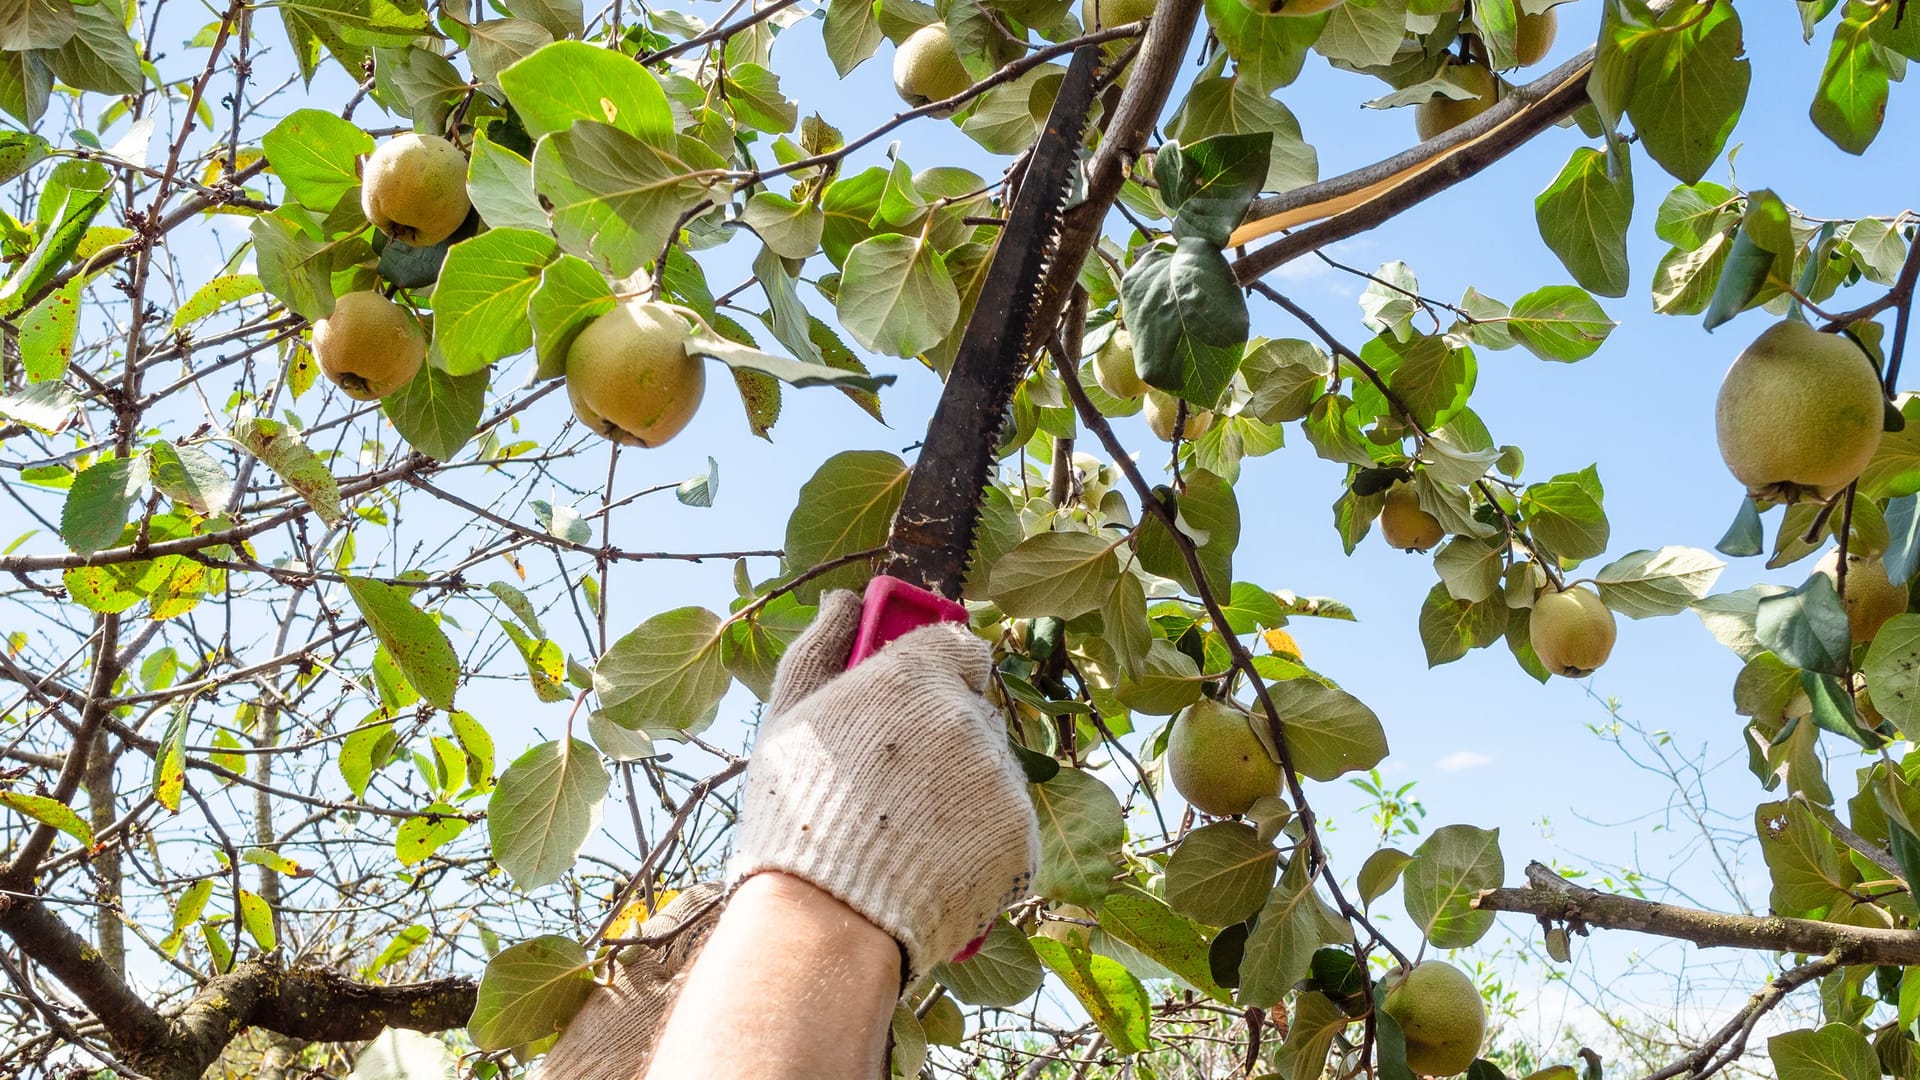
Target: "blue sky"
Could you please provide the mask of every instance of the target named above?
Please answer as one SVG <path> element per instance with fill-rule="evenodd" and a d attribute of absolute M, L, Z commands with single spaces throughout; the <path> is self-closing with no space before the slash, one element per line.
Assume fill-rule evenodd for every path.
<path fill-rule="evenodd" d="M 1378 711 L 1394 749 L 1382 772 L 1394 783 L 1417 780 L 1429 827 L 1456 821 L 1501 829 L 1511 882 L 1529 858 L 1573 864 L 1646 861 L 1709 904 L 1727 905 L 1699 860 L 1671 866 L 1681 841 L 1655 830 L 1671 788 L 1592 736 L 1587 725 L 1607 719 L 1598 697 L 1615 697 L 1640 725 L 1672 731 L 1677 748 L 1725 764 L 1709 779 L 1710 802 L 1738 824 L 1765 795 L 1747 772 L 1729 690 L 1739 663 L 1689 615 L 1623 624 L 1612 659 L 1589 684 L 1559 678 L 1542 687 L 1519 670 L 1502 644 L 1428 671 L 1415 627 L 1419 605 L 1436 579 L 1429 558 L 1390 551 L 1374 536 L 1350 558 L 1342 553 L 1328 508 L 1340 492 L 1341 468 L 1318 459 L 1294 426 L 1283 451 L 1248 463 L 1238 490 L 1245 523 L 1235 576 L 1271 588 L 1338 597 L 1361 616 L 1358 624 L 1298 620 L 1292 629 L 1308 660 Z M 1544 364 L 1523 351 L 1482 352 L 1474 406 L 1499 441 L 1524 447 L 1529 481 L 1598 463 L 1613 533 L 1610 551 L 1590 568 L 1632 550 L 1674 544 L 1712 547 L 1742 494 L 1719 460 L 1712 433 L 1712 402 L 1724 367 L 1771 316 L 1750 313 L 1710 336 L 1696 320 L 1654 316 L 1646 287 L 1664 245 L 1652 236 L 1653 213 L 1673 181 L 1638 155 L 1631 295 L 1602 303 L 1620 324 L 1599 354 L 1576 365 Z M 919 439 L 940 386 L 920 365 L 868 358 L 901 379 L 882 395 L 891 427 L 879 425 L 831 391 L 790 392 L 771 444 L 752 438 L 726 378 L 714 371 L 705 409 L 670 446 L 621 456 L 619 492 L 720 467 L 718 502 L 704 511 L 660 500 L 624 517 L 613 542 L 631 551 L 778 547 L 798 486 L 829 453 L 850 448 L 900 450 Z M 1885 132 L 1864 158 L 1847 157 L 1812 129 L 1805 112 L 1825 53 L 1825 35 L 1806 46 L 1791 3 L 1742 4 L 1755 81 L 1734 141 L 1744 187 L 1770 187 L 1813 216 L 1891 213 L 1907 206 L 1920 162 L 1912 102 L 1897 87 Z M 1428 295 L 1455 300 L 1468 284 L 1503 300 L 1570 278 L 1538 238 L 1531 203 L 1584 138 L 1570 128 L 1549 132 L 1477 177 L 1332 253 L 1365 270 L 1394 258 L 1410 264 Z M 1318 151 L 1323 177 L 1373 162 L 1413 143 L 1411 116 L 1358 107 L 1382 91 L 1376 81 L 1332 70 L 1315 56 L 1299 82 L 1279 92 Z M 891 47 L 837 83 L 820 44 L 818 20 L 806 20 L 783 33 L 773 55 L 786 92 L 851 135 L 882 122 L 900 107 L 889 80 Z M 611 624 L 615 635 L 652 614 L 689 603 L 722 610 L 732 593 L 728 563 L 620 565 L 613 575 Z M 1366 338 L 1356 302 L 1362 282 L 1306 259 L 1269 278 L 1355 348 Z M 504 759 L 562 727 L 565 706 L 536 710 L 530 689 L 515 686 L 464 700 L 493 730 Z M 945 121 L 921 120 L 894 134 L 909 165 L 964 164 L 991 178 L 1003 167 Z M 1335 861 L 1350 875 L 1372 847 L 1367 824 L 1346 783 L 1308 786 L 1332 822 Z M 758 244 L 748 235 L 699 256 L 717 292 L 745 278 Z M 1591 41 L 1600 4 L 1580 0 L 1562 8 L 1562 39 L 1541 72 Z M 1718 589 L 1767 580 L 1797 584 L 1807 564 L 1770 574 L 1750 559 L 1731 566 Z M 530 437 L 559 429 L 565 396 L 551 395 L 523 416 Z M 1253 300 L 1254 332 L 1270 336 L 1306 336 L 1283 312 Z M 736 693 L 713 737 L 737 743 L 747 699 Z M 1590 957 L 1609 970 L 1630 964 L 1634 946 L 1614 938 Z M 1142 423 L 1126 421 L 1121 433 L 1151 464 L 1160 458 Z M 338 102 L 343 79 L 332 69 L 314 84 L 313 104 Z M 1743 871 L 1750 898 L 1764 905 L 1764 870 L 1755 854 Z M 885 140 L 848 161 L 849 172 L 883 160 Z M 576 657 L 590 651 L 557 619 L 563 643 Z M 271 60 L 285 65 L 285 45 L 270 31 Z M 699 2 L 692 12 L 716 20 L 723 6 Z M 412 529 L 433 528 L 433 515 L 415 513 Z M 1724 158 L 1708 179 L 1728 181 Z"/>
<path fill-rule="evenodd" d="M 1376 536 L 1345 557 L 1332 527 L 1329 507 L 1340 491 L 1341 468 L 1318 459 L 1294 427 L 1282 452 L 1248 463 L 1238 489 L 1245 523 L 1235 576 L 1272 588 L 1339 597 L 1361 616 L 1358 624 L 1297 620 L 1292 629 L 1309 660 L 1379 712 L 1394 749 L 1383 771 L 1391 781 L 1417 780 L 1429 827 L 1456 821 L 1500 829 L 1512 882 L 1529 858 L 1575 865 L 1644 863 L 1710 906 L 1729 906 L 1701 860 L 1676 858 L 1687 838 L 1662 833 L 1671 786 L 1597 739 L 1587 728 L 1608 718 L 1599 698 L 1614 697 L 1642 727 L 1672 731 L 1676 751 L 1720 764 L 1707 785 L 1711 803 L 1738 827 L 1767 796 L 1747 771 L 1730 689 L 1740 664 L 1690 615 L 1636 622 L 1623 618 L 1613 658 L 1589 683 L 1557 679 L 1542 687 L 1517 669 L 1503 644 L 1429 671 L 1416 632 L 1418 606 L 1436 579 L 1429 558 L 1387 550 Z M 1750 312 L 1710 336 L 1696 319 L 1654 315 L 1647 286 L 1665 245 L 1652 235 L 1652 216 L 1674 181 L 1637 154 L 1631 293 L 1602 303 L 1619 325 L 1598 355 L 1573 366 L 1540 362 L 1523 351 L 1482 352 L 1474 405 L 1497 439 L 1524 447 L 1529 481 L 1599 463 L 1613 539 L 1603 562 L 1635 549 L 1682 543 L 1710 549 L 1730 520 L 1742 493 L 1720 461 L 1712 433 L 1712 402 L 1725 366 L 1772 317 Z M 902 377 L 884 396 L 892 431 L 869 422 L 833 394 L 791 394 L 772 446 L 742 437 L 739 407 L 717 390 L 693 427 L 668 447 L 626 461 L 662 479 L 697 471 L 711 453 L 723 467 L 719 502 L 708 512 L 669 507 L 630 545 L 777 542 L 796 484 L 825 453 L 848 446 L 896 450 L 916 440 L 939 387 L 923 370 L 879 362 Z M 1907 206 L 1920 156 L 1912 141 L 1914 106 L 1896 89 L 1885 132 L 1864 158 L 1848 157 L 1814 131 L 1805 114 L 1825 53 L 1826 33 L 1804 45 L 1792 4 L 1741 5 L 1755 75 L 1746 110 L 1732 138 L 1743 187 L 1769 187 L 1813 217 L 1890 213 Z M 1394 258 L 1409 263 L 1427 294 L 1455 300 L 1468 285 L 1508 301 L 1538 286 L 1571 280 L 1537 236 L 1532 202 L 1583 139 L 1573 128 L 1549 132 L 1474 179 L 1332 252 L 1364 270 Z M 1383 158 L 1413 142 L 1411 116 L 1358 108 L 1380 85 L 1314 59 L 1296 84 L 1278 92 L 1319 152 L 1323 178 Z M 889 46 L 835 87 L 811 21 L 786 31 L 775 52 L 787 92 L 850 133 L 880 122 L 897 108 L 888 80 Z M 1305 259 L 1269 278 L 1355 347 L 1366 338 L 1356 300 L 1364 283 Z M 624 571 L 623 623 L 682 602 L 714 604 L 727 593 L 725 566 L 685 571 Z M 997 167 L 947 124 L 923 120 L 897 133 L 903 158 L 916 168 L 961 161 L 990 176 Z M 1372 845 L 1346 784 L 1308 785 L 1335 822 L 1334 856 L 1351 873 Z M 1582 0 L 1562 8 L 1562 37 L 1542 71 L 1592 41 L 1600 5 Z M 1770 574 L 1755 559 L 1734 562 L 1716 587 L 1723 591 L 1761 580 L 1798 583 L 1807 563 Z M 751 241 L 703 257 L 716 287 L 744 277 Z M 1597 946 L 1599 971 L 1626 969 L 1647 941 L 1616 937 Z M 1271 336 L 1307 336 L 1288 317 L 1254 299 L 1254 332 Z M 1753 852 L 1742 871 L 1750 901 L 1765 905 L 1765 869 Z M 1148 463 L 1159 460 L 1137 420 L 1121 430 Z M 1707 178 L 1728 182 L 1725 158 Z M 1525 936 L 1525 919 L 1502 924 Z M 738 258 L 736 276 L 716 269 Z M 870 152 L 849 168 L 881 160 Z"/>

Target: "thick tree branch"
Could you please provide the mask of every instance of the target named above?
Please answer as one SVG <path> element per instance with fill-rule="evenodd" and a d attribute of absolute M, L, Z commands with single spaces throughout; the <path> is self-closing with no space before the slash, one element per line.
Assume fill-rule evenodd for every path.
<path fill-rule="evenodd" d="M 477 983 L 464 977 L 389 986 L 363 984 L 336 972 L 308 969 L 286 970 L 255 959 L 207 982 L 179 1014 L 166 1018 L 126 984 L 95 948 L 72 931 L 35 896 L 0 893 L 0 928 L 33 963 L 51 973 L 96 1016 L 114 1046 L 134 1069 L 161 1080 L 198 1078 L 240 1032 L 257 1027 L 308 1041 L 343 1042 L 369 1039 L 388 1026 L 435 1032 L 465 1026 L 474 1006 Z"/>
<path fill-rule="evenodd" d="M 0 893 L 0 931 L 13 940 L 24 956 L 57 979 L 89 1008 L 110 1034 L 117 1049 L 134 1051 L 163 1044 L 168 1036 L 167 1022 L 148 1002 L 128 986 L 97 949 L 76 934 L 35 896 L 20 892 Z"/>
<path fill-rule="evenodd" d="M 1155 10 L 1130 79 L 1087 170 L 1085 200 L 1065 211 L 1055 251 L 1032 320 L 1037 336 L 1050 338 L 1086 259 L 1098 241 L 1106 219 L 1135 160 L 1139 157 L 1178 77 L 1202 5 L 1201 0 L 1165 0 Z"/>
<path fill-rule="evenodd" d="M 313 1042 L 344 1042 L 369 1040 L 385 1028 L 399 1027 L 432 1032 L 465 1026 L 476 999 L 476 983 L 464 977 L 389 986 L 363 984 L 334 972 L 305 969 L 288 971 L 257 960 L 243 963 L 230 973 L 210 980 L 171 1024 L 168 1069 L 155 1075 L 200 1075 L 240 1031 L 255 1027 Z"/>
<path fill-rule="evenodd" d="M 1325 218 L 1234 261 L 1235 276 L 1244 285 L 1297 257 L 1369 230 L 1483 170 L 1588 103 L 1587 82 L 1595 54 L 1591 47 L 1539 79 L 1513 90 L 1497 105 L 1445 135 L 1370 166 L 1322 182 L 1255 202 L 1232 242 L 1237 245 L 1292 225 Z"/>
<path fill-rule="evenodd" d="M 1528 887 L 1486 890 L 1473 902 L 1478 909 L 1530 914 L 1552 921 L 1564 922 L 1583 933 L 1589 927 L 1637 931 L 1687 941 L 1702 947 L 1723 947 L 1819 955 L 1832 952 L 1847 964 L 1920 965 L 1920 932 L 1861 927 L 1794 918 L 1726 914 L 1604 893 L 1573 884 L 1536 861 L 1527 866 Z"/>

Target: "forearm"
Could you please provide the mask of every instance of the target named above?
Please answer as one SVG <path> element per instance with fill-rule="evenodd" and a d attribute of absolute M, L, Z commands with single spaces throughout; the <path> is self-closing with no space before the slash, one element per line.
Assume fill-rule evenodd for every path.
<path fill-rule="evenodd" d="M 663 1028 L 647 1075 L 652 1080 L 698 1076 L 751 1076 L 759 1080 L 811 1080 L 818 1077 L 878 1077 L 884 1075 L 887 1031 L 901 974 L 901 949 L 889 935 L 828 894 L 799 879 L 780 873 L 761 873 L 741 884 L 694 964 Z"/>

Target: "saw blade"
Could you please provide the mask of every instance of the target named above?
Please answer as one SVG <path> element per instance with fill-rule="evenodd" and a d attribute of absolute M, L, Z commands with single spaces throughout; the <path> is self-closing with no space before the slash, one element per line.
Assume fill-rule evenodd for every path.
<path fill-rule="evenodd" d="M 1085 127 L 1093 102 L 1100 47 L 1090 46 L 1077 50 L 1020 182 L 976 303 L 890 531 L 882 572 L 952 598 L 959 597 L 979 516 L 981 496 L 993 470 L 999 432 L 1025 362 L 1048 329 L 1031 325 L 1051 249 L 1071 185 Z"/>

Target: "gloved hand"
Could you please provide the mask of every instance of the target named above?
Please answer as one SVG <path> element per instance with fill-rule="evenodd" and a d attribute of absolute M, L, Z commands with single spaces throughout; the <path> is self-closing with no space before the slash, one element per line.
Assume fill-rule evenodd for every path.
<path fill-rule="evenodd" d="M 682 891 L 642 923 L 632 935 L 661 943 L 623 946 L 612 963 L 607 983 L 594 989 L 547 1056 L 540 1075 L 568 1080 L 633 1080 L 643 1074 L 659 1030 L 688 969 L 711 934 L 723 909 L 724 893 L 716 883 L 701 882 Z"/>
<path fill-rule="evenodd" d="M 1039 858 L 1038 830 L 1023 771 L 1009 749 L 1003 718 L 984 697 L 991 659 L 987 645 L 961 625 L 949 623 L 915 629 L 850 671 L 844 670 L 860 615 L 860 600 L 848 591 L 825 593 L 815 623 L 784 654 L 746 776 L 734 854 L 726 869 L 729 887 L 760 871 L 780 871 L 807 881 L 848 905 L 902 944 L 907 959 L 906 986 L 986 933 L 997 916 L 1029 889 Z"/>

